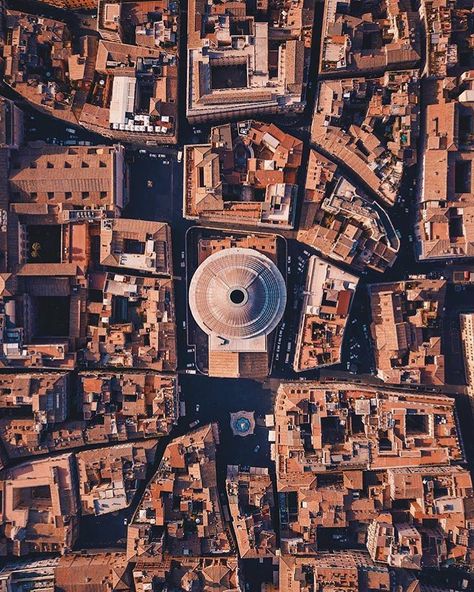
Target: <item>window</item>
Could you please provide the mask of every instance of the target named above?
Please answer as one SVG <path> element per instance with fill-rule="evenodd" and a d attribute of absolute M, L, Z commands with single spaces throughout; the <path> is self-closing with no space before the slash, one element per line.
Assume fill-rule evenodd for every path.
<path fill-rule="evenodd" d="M 83 161 L 82 160 L 81 167 L 84 168 L 89 168 L 89 164 L 87 162 Z"/>
<path fill-rule="evenodd" d="M 107 166 L 107 164 L 105 162 L 101 161 L 99 163 L 99 167 L 102 168 L 106 168 Z"/>
<path fill-rule="evenodd" d="M 54 192 L 47 192 L 47 198 L 49 199 L 53 199 L 54 197 Z"/>
<path fill-rule="evenodd" d="M 89 192 L 87 191 L 83 191 L 82 194 L 81 193 L 83 199 L 85 199 L 89 197 Z"/>
<path fill-rule="evenodd" d="M 64 168 L 72 168 L 71 162 L 70 164 L 68 161 L 65 161 L 64 164 Z"/>
<path fill-rule="evenodd" d="M 31 191 L 30 196 L 32 199 L 36 199 L 37 198 L 37 194 L 36 192 L 32 192 Z"/>
<path fill-rule="evenodd" d="M 102 199 L 106 198 L 108 194 L 107 191 L 100 191 L 100 198 Z"/>
<path fill-rule="evenodd" d="M 31 162 L 30 164 L 30 168 L 32 169 L 36 169 L 37 167 L 37 163 L 35 162 Z"/>
<path fill-rule="evenodd" d="M 47 164 L 47 168 L 51 169 L 54 168 L 54 164 L 48 161 Z"/>
<path fill-rule="evenodd" d="M 72 192 L 67 191 L 66 193 L 65 191 L 65 198 L 67 199 L 71 199 L 72 197 Z"/>

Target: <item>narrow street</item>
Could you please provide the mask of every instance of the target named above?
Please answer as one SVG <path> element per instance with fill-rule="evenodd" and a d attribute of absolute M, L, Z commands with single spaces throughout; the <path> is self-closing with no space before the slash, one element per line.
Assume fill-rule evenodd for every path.
<path fill-rule="evenodd" d="M 194 371 L 194 353 L 189 351 L 187 335 L 186 235 L 193 222 L 184 219 L 182 210 L 183 164 L 178 156 L 185 144 L 208 141 L 209 126 L 190 126 L 186 119 L 185 86 L 181 84 L 179 110 L 179 145 L 137 150 L 127 145 L 130 169 L 130 201 L 123 213 L 123 217 L 169 222 L 172 230 L 173 270 L 177 332 L 179 385 L 186 412 L 168 436 L 160 440 L 155 463 L 147 472 L 150 479 L 159 464 L 166 446 L 172 439 L 189 431 L 191 424 L 217 422 L 220 430 L 217 466 L 219 490 L 224 492 L 227 465 L 267 467 L 275 482 L 275 466 L 270 457 L 269 431 L 264 424 L 265 415 L 272 413 L 276 380 L 328 379 L 336 377 L 340 380 L 377 383 L 370 330 L 371 320 L 367 286 L 373 283 L 403 280 L 414 274 L 444 274 L 447 265 L 437 262 L 424 263 L 417 260 L 413 238 L 416 213 L 416 198 L 422 187 L 422 167 L 407 169 L 400 191 L 401 200 L 387 212 L 401 238 L 402 246 L 396 263 L 383 275 L 370 271 L 362 272 L 345 333 L 341 364 L 301 374 L 294 373 L 292 366 L 301 307 L 304 275 L 309 257 L 317 251 L 295 240 L 293 231 L 283 233 L 287 244 L 287 284 L 288 302 L 285 315 L 275 334 L 271 379 L 263 384 L 249 380 L 217 379 L 187 372 Z M 449 286 L 443 330 L 443 350 L 446 356 L 449 395 L 456 398 L 463 432 L 469 435 L 472 424 L 468 401 L 464 395 L 465 380 L 459 331 L 459 313 L 474 311 L 474 288 L 459 289 Z M 310 144 L 310 128 L 317 88 L 323 2 L 317 2 L 307 101 L 304 113 L 290 121 L 280 118 L 261 118 L 275 123 L 305 142 L 303 161 L 298 173 L 299 190 L 296 217 L 298 221 L 301 210 Z M 91 516 L 81 518 L 80 536 L 75 548 L 125 548 L 127 524 L 135 510 L 145 487 L 144 481 L 130 507 L 123 511 L 99 517 Z M 43 140 L 52 143 L 88 142 L 110 144 L 109 140 L 78 127 L 71 134 L 70 125 L 41 114 L 20 100 L 25 113 L 25 135 L 29 141 Z M 271 580 L 272 562 L 243 562 L 243 569 L 249 592 L 259 592 L 261 583 Z M 240 410 L 254 411 L 257 422 L 255 434 L 244 438 L 233 436 L 230 426 L 230 413 Z M 185 0 L 181 4 L 181 52 L 179 69 L 181 80 L 186 79 L 186 48 L 187 4 Z M 34 11 L 55 18 L 64 18 L 64 11 L 37 5 L 31 0 L 15 0 L 15 8 Z M 87 14 L 79 17 L 67 13 L 69 26 L 78 31 L 83 29 Z M 342 163 L 340 170 L 359 187 L 365 184 Z M 469 465 L 474 470 L 474 443 L 468 438 L 466 449 Z M 17 100 L 18 96 L 2 82 L 0 89 L 1 95 Z M 421 71 L 426 61 L 425 35 L 423 31 Z M 426 95 L 422 84 L 419 107 L 426 108 Z M 419 141 L 418 158 L 420 163 L 425 145 Z M 424 134 L 425 122 L 421 118 L 421 138 Z M 357 361 L 353 364 L 351 352 L 357 352 Z M 466 264 L 474 269 L 474 259 Z M 431 581 L 433 575 L 427 574 L 426 580 Z"/>

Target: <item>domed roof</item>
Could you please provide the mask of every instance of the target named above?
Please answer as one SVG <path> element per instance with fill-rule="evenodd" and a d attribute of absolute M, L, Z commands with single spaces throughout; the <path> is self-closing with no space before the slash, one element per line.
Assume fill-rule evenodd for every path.
<path fill-rule="evenodd" d="M 227 339 L 252 338 L 263 334 L 267 335 L 274 330 L 283 315 L 286 304 L 286 289 L 285 282 L 278 268 L 269 258 L 257 251 L 246 248 L 229 248 L 215 253 L 207 258 L 197 269 L 191 281 L 189 289 L 189 304 L 194 318 L 203 331 Z"/>

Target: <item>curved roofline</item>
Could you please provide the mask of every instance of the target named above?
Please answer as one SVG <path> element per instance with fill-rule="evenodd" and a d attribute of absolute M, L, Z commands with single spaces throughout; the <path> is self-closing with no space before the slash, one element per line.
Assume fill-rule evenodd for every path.
<path fill-rule="evenodd" d="M 254 249 L 239 247 L 233 247 L 216 252 L 206 258 L 196 270 L 189 285 L 188 298 L 191 313 L 198 326 L 207 334 L 230 340 L 235 339 L 251 339 L 263 335 L 268 335 L 276 328 L 282 317 L 286 307 L 287 294 L 285 281 L 277 266 L 269 257 Z M 278 293 L 278 299 L 270 316 L 267 320 L 263 319 L 264 310 L 255 318 L 242 327 L 256 325 L 256 329 L 248 334 L 236 335 L 229 324 L 229 334 L 222 334 L 226 331 L 218 331 L 209 326 L 202 317 L 197 300 L 198 286 L 208 271 L 208 267 L 214 267 L 216 261 L 230 259 L 231 255 L 241 255 L 243 262 L 247 258 L 259 261 L 264 272 L 265 268 L 271 275 L 273 279 L 272 289 L 276 289 Z M 240 308 L 242 304 L 229 304 Z M 259 319 L 263 324 L 259 329 L 258 325 Z M 219 277 L 212 270 L 212 277 Z M 239 288 L 239 286 L 232 286 L 231 289 Z"/>

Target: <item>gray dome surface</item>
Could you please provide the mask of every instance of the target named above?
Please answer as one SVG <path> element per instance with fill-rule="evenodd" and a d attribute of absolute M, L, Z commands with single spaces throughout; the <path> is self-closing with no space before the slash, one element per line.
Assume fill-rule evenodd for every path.
<path fill-rule="evenodd" d="M 197 269 L 191 281 L 189 289 L 189 302 L 191 311 L 196 322 L 204 332 L 228 339 L 245 339 L 271 333 L 283 316 L 286 304 L 286 287 L 284 279 L 276 265 L 268 257 L 257 251 L 246 248 L 229 248 L 215 253 L 207 258 Z"/>

